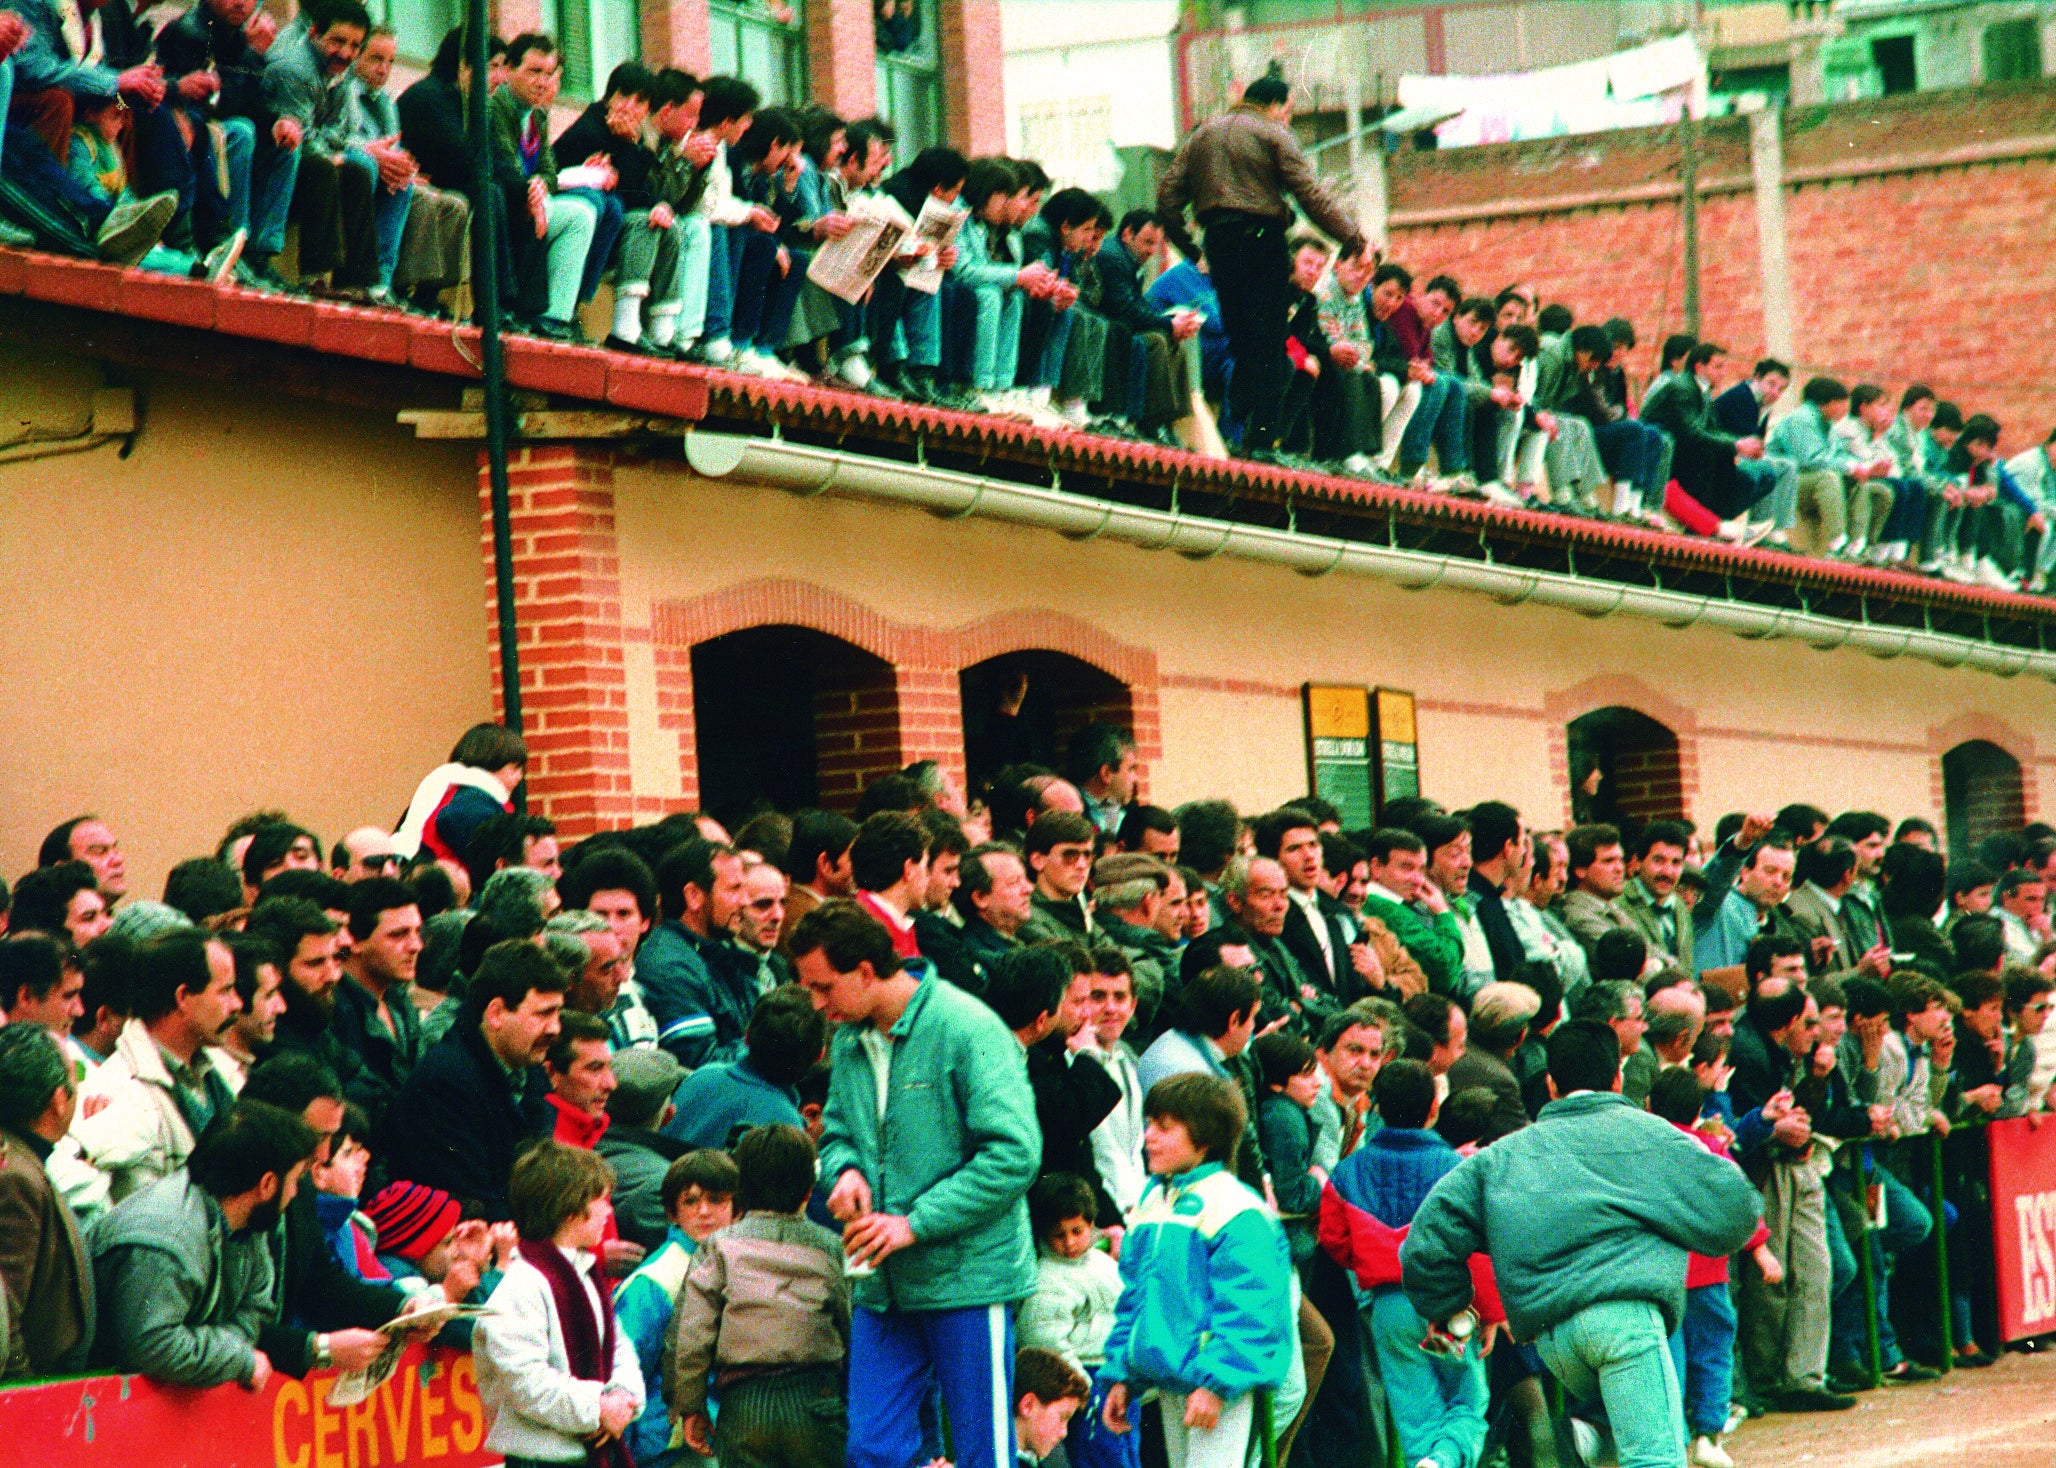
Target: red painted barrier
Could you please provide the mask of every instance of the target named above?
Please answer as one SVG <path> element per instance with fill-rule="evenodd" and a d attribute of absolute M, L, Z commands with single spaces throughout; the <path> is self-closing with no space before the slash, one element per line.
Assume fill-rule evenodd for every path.
<path fill-rule="evenodd" d="M 0 1458 L 42 1468 L 403 1468 L 432 1464 L 439 1468 L 481 1468 L 499 1458 L 482 1450 L 485 1424 L 472 1361 L 463 1351 L 411 1347 L 398 1373 L 363 1404 L 331 1408 L 326 1399 L 337 1373 L 316 1371 L 302 1381 L 276 1372 L 263 1391 L 254 1394 L 232 1386 L 201 1390 L 161 1386 L 136 1375 L 72 1379 L 0 1391 L 0 1440 L 27 1452 L 0 1451 Z"/>
<path fill-rule="evenodd" d="M 2056 1331 L 2056 1121 L 2022 1118 L 1991 1123 L 1986 1129 L 1989 1146 L 1993 1232 L 2001 1339 L 2010 1341 Z"/>

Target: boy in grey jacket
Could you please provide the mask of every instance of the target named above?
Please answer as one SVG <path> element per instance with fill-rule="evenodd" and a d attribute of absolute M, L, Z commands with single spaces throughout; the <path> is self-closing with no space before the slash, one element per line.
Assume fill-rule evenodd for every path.
<path fill-rule="evenodd" d="M 1423 1319 L 1443 1323 L 1470 1304 L 1473 1288 L 1469 1260 L 1489 1253 L 1510 1325 L 1517 1339 L 1534 1341 L 1545 1364 L 1573 1395 L 1603 1397 L 1623 1468 L 1675 1468 L 1686 1460 L 1682 1400 L 1667 1342 L 1683 1316 L 1686 1254 L 1729 1255 L 1748 1243 L 1760 1215 L 1760 1198 L 1739 1168 L 1620 1096 L 1618 1039 L 1602 1021 L 1573 1021 L 1555 1030 L 1548 1045 L 1550 1096 L 1535 1124 L 1484 1149 L 1443 1178 L 1416 1213 L 1400 1256 L 1406 1293 Z"/>
<path fill-rule="evenodd" d="M 682 1422 L 684 1439 L 696 1453 L 728 1463 L 782 1462 L 820 1468 L 839 1468 L 844 1461 L 846 1428 L 841 1371 L 850 1331 L 850 1298 L 840 1239 L 802 1216 L 816 1176 L 816 1150 L 803 1130 L 781 1125 L 759 1127 L 746 1134 L 734 1149 L 743 1219 L 704 1241 L 686 1277 L 674 1316 L 671 1364 L 665 1383 L 668 1403 Z M 706 1407 L 710 1374 L 723 1393 L 718 1427 L 711 1425 Z"/>

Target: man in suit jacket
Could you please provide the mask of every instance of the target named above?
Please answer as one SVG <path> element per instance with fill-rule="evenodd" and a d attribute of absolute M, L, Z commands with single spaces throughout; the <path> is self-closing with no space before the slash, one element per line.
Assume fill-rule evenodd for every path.
<path fill-rule="evenodd" d="M 1689 834 L 1681 821 L 1653 821 L 1642 830 L 1633 852 L 1634 870 L 1621 895 L 1620 905 L 1653 952 L 1674 958 L 1687 973 L 1693 972 L 1693 926 L 1690 913 L 1675 894 L 1684 864 Z"/>
<path fill-rule="evenodd" d="M 0 1028 L 0 1280 L 6 1303 L 4 1357 L 0 1357 L 0 1377 L 64 1374 L 83 1369 L 91 1343 L 95 1313 L 93 1276 L 75 1218 L 45 1171 L 44 1163 L 69 1126 L 77 1099 L 67 1060 L 50 1033 L 38 1024 L 22 1023 Z"/>
<path fill-rule="evenodd" d="M 1852 844 L 1841 837 L 1829 837 L 1798 852 L 1794 889 L 1783 905 L 1785 913 L 1808 945 L 1809 968 L 1816 974 L 1854 971 L 1864 958 L 1853 932 L 1842 919 L 1842 900 L 1855 882 L 1855 853 Z"/>
<path fill-rule="evenodd" d="M 1495 982 L 1484 987 L 1473 997 L 1467 1047 L 1446 1073 L 1451 1093 L 1479 1086 L 1492 1092 L 1495 1102 L 1484 1141 L 1489 1142 L 1528 1125 L 1530 1118 L 1512 1062 L 1540 1008 L 1540 997 L 1528 986 L 1513 982 Z"/>
<path fill-rule="evenodd" d="M 1503 902 L 1507 891 L 1524 889 L 1530 876 L 1532 855 L 1526 828 L 1518 810 L 1502 802 L 1486 801 L 1475 806 L 1467 813 L 1472 835 L 1473 864 L 1468 880 L 1468 892 L 1491 953 L 1495 979 L 1501 982 L 1511 981 L 1527 958 L 1526 949 L 1515 932 Z"/>
<path fill-rule="evenodd" d="M 1357 935 L 1323 903 L 1319 884 L 1324 871 L 1322 840 L 1311 815 L 1297 807 L 1287 806 L 1257 819 L 1254 828 L 1257 854 L 1275 861 L 1285 870 L 1289 898 L 1280 939 L 1306 977 L 1343 1005 L 1362 995 L 1366 986 L 1354 968 L 1350 947 Z"/>
<path fill-rule="evenodd" d="M 1619 901 L 1625 887 L 1625 854 L 1619 830 L 1610 824 L 1594 824 L 1572 828 L 1565 837 L 1571 886 L 1562 900 L 1561 918 L 1590 955 L 1603 934 L 1614 928 L 1635 929 L 1635 924 Z"/>

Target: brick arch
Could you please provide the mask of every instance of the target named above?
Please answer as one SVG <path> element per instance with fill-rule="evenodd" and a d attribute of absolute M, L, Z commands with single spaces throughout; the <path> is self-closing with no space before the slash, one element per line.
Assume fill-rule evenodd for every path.
<path fill-rule="evenodd" d="M 1081 660 L 1132 688 L 1143 686 L 1154 687 L 1158 677 L 1155 653 L 1150 649 L 1123 643 L 1088 621 L 1065 613 L 1041 609 L 1002 612 L 955 629 L 955 663 L 959 670 L 1007 653 L 1034 650 L 1056 651 Z"/>
<path fill-rule="evenodd" d="M 1593 676 L 1569 687 L 1545 694 L 1542 703 L 1549 727 L 1551 779 L 1565 820 L 1571 819 L 1572 804 L 1569 774 L 1568 725 L 1581 716 L 1607 707 L 1623 707 L 1643 715 L 1666 727 L 1676 740 L 1678 801 L 1685 815 L 1690 818 L 1699 790 L 1697 713 L 1630 674 L 1610 673 Z"/>
<path fill-rule="evenodd" d="M 2038 776 L 2038 749 L 2033 736 L 1997 717 L 1981 711 L 1965 713 L 1941 725 L 1929 727 L 1926 738 L 1933 812 L 1938 819 L 1946 819 L 1947 803 L 1942 757 L 1968 741 L 1985 741 L 2008 753 L 2020 767 L 2022 809 L 2027 822 L 2039 819 Z"/>
<path fill-rule="evenodd" d="M 933 635 L 919 628 L 887 618 L 870 607 L 829 587 L 797 579 L 764 578 L 735 584 L 695 598 L 662 602 L 652 608 L 651 635 L 656 644 L 691 647 L 734 632 L 774 625 L 802 627 L 840 639 L 895 665 L 926 658 Z"/>

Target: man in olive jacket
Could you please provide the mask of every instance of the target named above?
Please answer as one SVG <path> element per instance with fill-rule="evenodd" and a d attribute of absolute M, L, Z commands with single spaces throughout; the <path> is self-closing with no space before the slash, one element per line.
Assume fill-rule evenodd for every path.
<path fill-rule="evenodd" d="M 1472 1301 L 1471 1256 L 1488 1253 L 1515 1338 L 1534 1342 L 1545 1365 L 1574 1395 L 1603 1397 L 1623 1468 L 1678 1468 L 1686 1462 L 1682 1401 L 1667 1342 L 1684 1314 L 1686 1253 L 1721 1256 L 1740 1250 L 1756 1229 L 1761 1199 L 1738 1167 L 1620 1096 L 1618 1039 L 1604 1022 L 1575 1021 L 1558 1026 L 1548 1044 L 1550 1096 L 1534 1124 L 1483 1149 L 1442 1179 L 1417 1212 L 1400 1254 L 1404 1289 L 1423 1319 L 1443 1323 Z"/>
<path fill-rule="evenodd" d="M 1022 1048 L 997 1013 L 925 969 L 904 967 L 884 926 L 851 900 L 836 899 L 815 908 L 795 928 L 788 948 L 799 977 L 828 1019 L 841 1024 L 831 1048 L 832 1077 L 823 1119 L 821 1159 L 830 1213 L 843 1224 L 846 1258 L 857 1272 L 850 1349 L 848 1448 L 850 1468 L 901 1468 L 920 1459 L 919 1405 L 931 1383 L 939 1389 L 948 1417 L 957 1468 L 1009 1468 L 1012 1463 L 1012 1306 L 1033 1292 L 1037 1267 L 1024 1198 L 1038 1171 L 1043 1145 Z"/>

